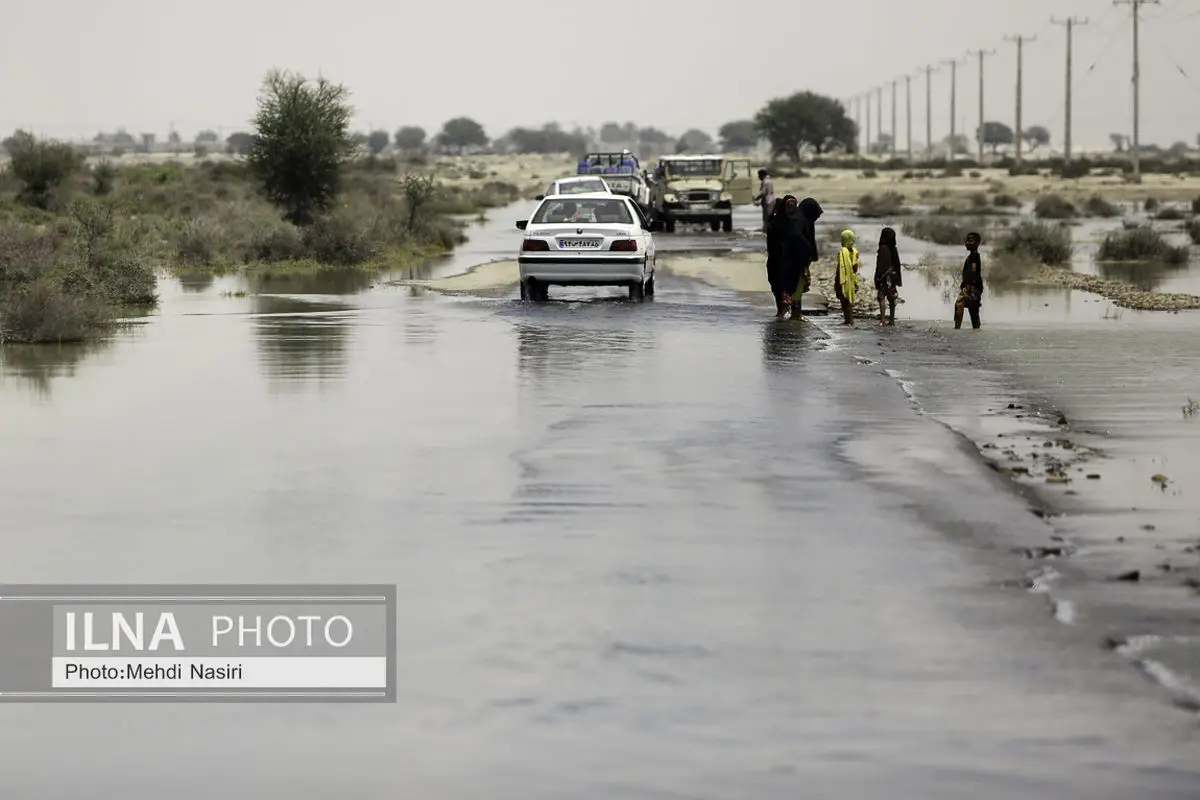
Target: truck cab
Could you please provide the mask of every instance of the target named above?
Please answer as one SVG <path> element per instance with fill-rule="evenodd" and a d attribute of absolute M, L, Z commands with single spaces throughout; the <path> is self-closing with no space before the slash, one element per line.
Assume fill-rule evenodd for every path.
<path fill-rule="evenodd" d="M 734 205 L 750 205 L 753 201 L 755 183 L 750 161 L 742 159 L 729 159 L 722 155 L 678 155 L 661 157 L 654 172 L 651 190 L 651 206 L 656 229 L 674 232 L 677 223 L 707 225 L 714 231 L 732 232 L 732 213 Z"/>

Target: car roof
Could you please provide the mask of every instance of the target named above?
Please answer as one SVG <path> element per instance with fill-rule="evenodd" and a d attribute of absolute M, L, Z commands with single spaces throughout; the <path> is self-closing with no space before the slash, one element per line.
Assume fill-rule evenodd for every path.
<path fill-rule="evenodd" d="M 705 160 L 721 160 L 726 157 L 721 154 L 704 155 L 697 154 L 693 155 L 680 155 L 662 156 L 659 161 L 682 161 Z"/>
<path fill-rule="evenodd" d="M 596 174 L 594 175 L 580 175 L 563 177 L 553 180 L 556 183 L 587 181 L 604 180 L 604 176 L 601 174 Z"/>
<path fill-rule="evenodd" d="M 545 197 L 543 202 L 558 200 L 566 200 L 573 201 L 583 199 L 603 199 L 607 200 L 618 199 L 622 199 L 629 200 L 624 195 L 596 192 L 584 193 L 562 194 L 549 195 Z"/>

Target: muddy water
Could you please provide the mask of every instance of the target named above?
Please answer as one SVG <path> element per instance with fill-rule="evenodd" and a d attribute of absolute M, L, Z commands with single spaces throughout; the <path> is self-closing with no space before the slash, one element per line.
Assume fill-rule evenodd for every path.
<path fill-rule="evenodd" d="M 890 375 L 862 364 L 843 338 L 825 339 L 810 323 L 771 324 L 740 295 L 683 279 L 663 282 L 655 301 L 637 306 L 603 294 L 537 307 L 502 299 L 451 298 L 385 282 L 359 289 L 279 280 L 266 287 L 222 278 L 205 287 L 165 285 L 162 312 L 97 349 L 4 353 L 0 582 L 387 582 L 399 585 L 400 702 L 386 706 L 0 706 L 0 787 L 5 797 L 66 798 L 88 793 L 178 797 L 778 797 L 783 796 L 1191 798 L 1200 781 L 1194 720 L 1164 703 L 1157 688 L 1097 649 L 1093 629 L 1055 623 L 1038 597 L 1008 584 L 1021 574 L 1008 549 L 1045 540 L 1045 526 L 946 428 L 918 412 Z"/>

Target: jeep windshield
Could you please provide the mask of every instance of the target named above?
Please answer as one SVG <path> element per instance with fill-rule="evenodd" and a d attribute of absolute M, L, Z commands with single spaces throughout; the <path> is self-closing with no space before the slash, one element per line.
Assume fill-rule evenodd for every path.
<path fill-rule="evenodd" d="M 545 200 L 531 220 L 531 225 L 550 224 L 562 224 L 578 222 L 586 222 L 600 224 L 633 224 L 633 220 L 626 202 L 621 199 L 595 199 L 561 200 Z"/>
<path fill-rule="evenodd" d="M 663 162 L 669 176 L 682 178 L 695 177 L 718 177 L 722 175 L 723 162 L 719 159 L 707 159 L 703 160 L 669 160 Z"/>

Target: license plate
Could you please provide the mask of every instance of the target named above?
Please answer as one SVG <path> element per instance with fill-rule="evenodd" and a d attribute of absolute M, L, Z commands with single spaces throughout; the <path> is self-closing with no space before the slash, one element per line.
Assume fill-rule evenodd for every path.
<path fill-rule="evenodd" d="M 599 248 L 601 241 L 597 239 L 559 239 L 558 244 L 560 249 L 576 249 Z"/>

